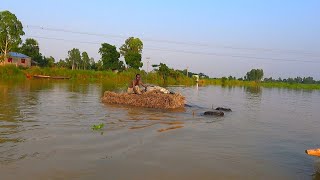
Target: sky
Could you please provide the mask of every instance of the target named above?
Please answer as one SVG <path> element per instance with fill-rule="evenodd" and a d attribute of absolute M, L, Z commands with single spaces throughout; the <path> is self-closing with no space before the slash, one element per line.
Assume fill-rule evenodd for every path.
<path fill-rule="evenodd" d="M 213 77 L 231 76 L 242 77 L 253 68 L 263 69 L 266 77 L 283 78 L 301 76 L 311 76 L 320 81 L 320 10 L 320 0 L 227 0 L 223 1 L 215 0 L 192 0 L 188 1 L 178 0 L 168 0 L 156 1 L 144 0 L 126 1 L 122 0 L 114 1 L 108 1 L 92 0 L 88 1 L 62 0 L 49 0 L 45 1 L 35 0 L 22 1 L 14 0 L 0 0 L 0 11 L 7 10 L 15 14 L 24 26 L 25 35 L 22 39 L 33 38 L 39 42 L 41 53 L 46 56 L 52 56 L 57 60 L 67 58 L 67 52 L 74 47 L 86 52 L 97 61 L 101 58 L 98 51 L 102 43 L 109 43 L 119 48 L 127 38 L 132 36 L 140 38 L 144 44 L 142 57 L 143 69 L 147 70 L 147 61 L 149 61 L 148 71 L 152 69 L 151 64 L 165 63 L 170 67 L 177 69 L 189 69 L 189 71 L 197 73 L 201 72 Z"/>

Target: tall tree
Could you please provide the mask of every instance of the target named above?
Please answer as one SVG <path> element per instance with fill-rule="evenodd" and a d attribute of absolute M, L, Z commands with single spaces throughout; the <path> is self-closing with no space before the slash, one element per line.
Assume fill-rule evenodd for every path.
<path fill-rule="evenodd" d="M 56 63 L 56 66 L 60 68 L 67 68 L 68 66 L 66 61 L 61 59 L 60 58 L 59 62 Z"/>
<path fill-rule="evenodd" d="M 83 69 L 85 70 L 89 68 L 90 64 L 90 59 L 87 52 L 83 51 L 85 52 L 82 52 L 82 59 Z"/>
<path fill-rule="evenodd" d="M 245 80 L 260 82 L 264 75 L 263 70 L 261 69 L 252 69 L 252 70 L 246 73 Z"/>
<path fill-rule="evenodd" d="M 103 68 L 105 69 L 118 70 L 123 69 L 123 63 L 124 62 L 120 61 L 119 62 L 120 54 L 117 50 L 116 47 L 107 43 L 103 43 L 101 46 L 101 48 L 99 50 L 100 56 L 101 54 L 101 59 L 103 63 Z"/>
<path fill-rule="evenodd" d="M 167 79 L 170 74 L 170 69 L 166 64 L 162 63 L 158 64 L 160 65 L 155 64 L 151 66 L 155 68 L 158 67 L 158 69 L 155 69 L 162 78 L 165 84 L 167 80 Z"/>
<path fill-rule="evenodd" d="M 120 48 L 120 53 L 125 59 L 127 65 L 132 68 L 138 69 L 143 66 L 143 63 L 141 61 L 141 57 L 143 47 L 143 43 L 142 42 L 139 38 L 129 37 L 125 42 Z"/>
<path fill-rule="evenodd" d="M 81 54 L 79 50 L 80 49 L 74 48 L 72 50 L 68 51 L 68 58 L 67 58 L 68 60 L 67 61 L 72 64 L 71 65 L 72 70 L 76 69 L 77 67 L 78 69 L 81 61 Z"/>
<path fill-rule="evenodd" d="M 47 66 L 47 64 L 44 58 L 40 52 L 40 50 L 38 42 L 36 40 L 31 38 L 27 38 L 20 48 L 19 47 L 19 52 L 20 52 L 30 57 L 31 57 L 32 60 L 36 62 L 41 66 Z"/>
<path fill-rule="evenodd" d="M 130 52 L 126 54 L 125 58 L 126 64 L 127 64 L 129 68 L 138 69 L 142 67 L 143 65 L 143 63 L 141 61 L 141 54 L 132 52 Z"/>
<path fill-rule="evenodd" d="M 40 50 L 38 42 L 35 39 L 29 38 L 28 37 L 22 45 L 20 49 L 20 52 L 24 54 L 29 56 L 29 57 L 33 58 L 39 55 L 40 54 Z"/>
<path fill-rule="evenodd" d="M 54 57 L 50 56 L 49 58 L 46 58 L 47 66 L 50 67 L 54 67 L 55 63 L 55 61 Z"/>
<path fill-rule="evenodd" d="M 90 60 L 90 64 L 89 68 L 93 70 L 96 70 L 96 64 L 94 58 L 91 57 Z"/>
<path fill-rule="evenodd" d="M 17 48 L 22 41 L 20 37 L 26 33 L 24 33 L 22 24 L 17 18 L 15 15 L 8 11 L 1 11 L 0 14 L 0 49 L 3 56 L 0 60 L 0 62 L 7 58 L 8 54 L 13 48 Z"/>
<path fill-rule="evenodd" d="M 103 63 L 100 59 L 97 63 L 95 63 L 96 70 L 100 71 L 103 70 Z"/>

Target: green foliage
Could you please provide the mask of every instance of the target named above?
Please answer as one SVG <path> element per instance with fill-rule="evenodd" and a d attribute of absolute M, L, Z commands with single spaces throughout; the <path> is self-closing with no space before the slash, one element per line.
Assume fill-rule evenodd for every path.
<path fill-rule="evenodd" d="M 0 80 L 14 79 L 16 80 L 25 79 L 25 75 L 24 74 L 19 68 L 14 65 L 3 65 L 5 66 L 0 66 Z"/>
<path fill-rule="evenodd" d="M 34 39 L 30 38 L 27 38 L 20 48 L 19 52 L 20 52 L 30 57 L 32 58 L 30 59 L 36 59 L 40 54 L 40 50 L 38 42 Z"/>
<path fill-rule="evenodd" d="M 55 61 L 55 59 L 51 56 L 49 58 L 45 58 L 46 60 L 45 59 L 47 66 L 48 67 L 54 67 Z"/>
<path fill-rule="evenodd" d="M 264 74 L 262 69 L 252 69 L 252 70 L 246 73 L 245 80 L 249 81 L 253 81 L 260 82 L 264 75 Z"/>
<path fill-rule="evenodd" d="M 227 79 L 226 77 L 222 77 L 221 79 L 221 83 L 224 84 L 226 83 Z"/>
<path fill-rule="evenodd" d="M 7 59 L 7 54 L 13 49 L 18 47 L 18 46 L 22 41 L 20 37 L 26 33 L 24 33 L 22 24 L 17 18 L 15 15 L 8 11 L 1 11 L 0 14 L 0 50 L 1 50 L 0 54 L 2 53 L 3 55 L 1 59 L 0 57 L 0 62 L 2 62 L 6 57 Z"/>
<path fill-rule="evenodd" d="M 53 67 L 54 65 L 54 59 L 51 55 L 49 58 L 43 57 L 39 50 L 40 49 L 39 46 L 38 42 L 35 39 L 29 38 L 28 37 L 19 49 L 19 52 L 28 56 L 34 61 L 41 67 Z M 53 59 L 53 63 L 52 61 Z"/>
<path fill-rule="evenodd" d="M 181 70 L 174 70 L 173 68 L 169 68 L 166 64 L 162 63 L 158 64 L 153 64 L 152 66 L 154 69 L 157 75 L 160 76 L 162 81 L 158 81 L 159 84 L 163 84 L 162 83 L 166 85 L 167 84 L 193 84 L 194 82 L 193 78 L 188 77 L 183 74 Z M 150 76 L 150 73 L 147 75 Z"/>
<path fill-rule="evenodd" d="M 81 55 L 82 59 L 81 58 L 82 61 L 82 66 L 84 70 L 89 69 L 90 63 L 90 59 L 87 52 L 83 51 L 85 52 L 82 52 L 82 57 Z"/>
<path fill-rule="evenodd" d="M 236 80 L 236 77 L 230 76 L 229 75 L 228 80 Z"/>
<path fill-rule="evenodd" d="M 92 130 L 100 130 L 104 127 L 104 123 L 102 123 L 98 125 L 93 125 L 92 128 Z"/>
<path fill-rule="evenodd" d="M 143 65 L 143 63 L 141 61 L 141 55 L 143 47 L 143 43 L 142 42 L 139 38 L 129 37 L 125 42 L 120 48 L 120 53 L 123 57 L 124 56 L 126 63 L 130 69 L 131 68 L 138 69 L 142 67 Z"/>
<path fill-rule="evenodd" d="M 140 68 L 144 65 L 143 64 L 141 61 L 141 54 L 134 52 L 128 52 L 125 57 L 125 61 L 129 68 L 139 69 Z"/>
<path fill-rule="evenodd" d="M 79 68 L 81 64 L 81 54 L 79 50 L 80 49 L 74 48 L 72 50 L 68 51 L 68 59 L 67 57 L 66 61 L 68 64 L 72 64 L 71 65 L 72 70 L 76 69 L 80 69 Z"/>
<path fill-rule="evenodd" d="M 126 38 L 125 44 L 123 44 L 120 48 L 120 52 L 122 56 L 126 56 L 128 54 L 126 53 L 132 52 L 140 54 L 142 53 L 143 45 L 142 41 L 138 38 L 130 37 L 127 39 Z"/>
<path fill-rule="evenodd" d="M 119 61 L 120 55 L 121 54 L 117 51 L 116 47 L 107 43 L 103 43 L 101 46 L 101 48 L 99 50 L 100 56 L 101 54 L 101 59 L 103 63 L 103 67 L 104 69 L 115 70 L 120 70 L 124 69 L 124 66 L 122 61 Z"/>
<path fill-rule="evenodd" d="M 159 65 L 159 69 L 158 72 L 163 79 L 164 81 L 165 84 L 167 79 L 167 78 L 169 75 L 170 71 L 169 67 L 165 64 L 164 63 L 160 63 Z"/>
<path fill-rule="evenodd" d="M 95 62 L 95 66 L 96 70 L 100 71 L 103 70 L 103 63 L 100 59 L 96 64 Z"/>
<path fill-rule="evenodd" d="M 290 77 L 286 79 L 283 79 L 279 77 L 277 80 L 272 78 L 273 77 L 268 78 L 264 78 L 264 82 L 282 82 L 292 84 L 296 84 L 294 83 L 301 84 L 319 84 L 320 82 L 320 81 L 317 81 L 312 78 L 314 77 L 302 77 L 304 78 L 297 76 L 299 77 L 293 78 Z"/>
<path fill-rule="evenodd" d="M 89 69 L 92 70 L 97 70 L 95 60 L 94 62 L 94 58 L 90 58 L 90 62 L 89 60 L 90 64 Z"/>
<path fill-rule="evenodd" d="M 61 68 L 68 68 L 68 65 L 66 61 L 61 59 L 60 58 L 59 62 L 56 63 L 56 67 Z"/>

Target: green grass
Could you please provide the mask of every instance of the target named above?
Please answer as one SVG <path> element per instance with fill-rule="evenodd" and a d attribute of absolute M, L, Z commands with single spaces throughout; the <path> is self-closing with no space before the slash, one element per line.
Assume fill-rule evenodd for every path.
<path fill-rule="evenodd" d="M 248 81 L 232 80 L 212 79 L 208 79 L 207 81 L 206 79 L 204 85 L 212 85 L 231 86 L 238 86 L 257 87 L 275 88 L 279 88 L 298 89 L 306 89 L 313 90 L 311 89 L 319 90 L 320 88 L 320 84 L 307 84 L 295 83 L 275 82 L 262 82 Z"/>
<path fill-rule="evenodd" d="M 293 83 L 276 82 L 265 82 L 261 83 L 261 86 L 266 87 L 271 87 L 284 88 L 295 89 L 299 89 L 316 90 L 320 90 L 320 84 L 309 84 Z"/>
<path fill-rule="evenodd" d="M 110 71 L 77 70 L 73 70 L 61 68 L 46 68 L 34 67 L 26 69 L 20 68 L 13 65 L 8 65 L 4 66 L 0 66 L 0 80 L 25 80 L 27 75 L 33 77 L 33 75 L 38 75 L 61 76 L 70 77 L 70 79 L 75 81 L 98 82 L 109 82 L 118 86 L 127 86 L 130 81 L 135 78 L 135 74 L 140 73 L 143 78 L 143 82 L 149 84 L 153 84 L 165 86 L 166 85 L 184 85 L 188 86 L 195 85 L 194 79 L 185 76 L 169 77 L 164 81 L 162 77 L 158 73 L 154 72 L 147 73 L 144 71 L 129 69 L 129 70 L 117 73 Z M 305 84 L 295 83 L 273 82 L 265 82 L 243 81 L 237 80 L 215 79 L 209 78 L 211 79 L 201 79 L 198 84 L 202 86 L 210 85 L 233 86 L 261 87 L 273 88 L 274 87 L 279 88 L 302 89 L 320 89 L 320 84 Z"/>
<path fill-rule="evenodd" d="M 3 65 L 5 66 L 0 66 L 0 79 L 5 80 L 12 80 L 10 79 L 17 80 L 22 80 L 26 78 L 25 75 L 22 70 L 17 67 L 14 65 Z"/>

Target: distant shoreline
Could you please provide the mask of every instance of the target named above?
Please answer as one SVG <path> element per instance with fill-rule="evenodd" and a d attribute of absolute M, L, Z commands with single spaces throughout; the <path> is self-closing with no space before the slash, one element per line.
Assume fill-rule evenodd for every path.
<path fill-rule="evenodd" d="M 151 84 L 171 86 L 189 86 L 196 85 L 196 81 L 192 78 L 185 76 L 175 78 L 169 77 L 168 78 L 165 83 L 160 75 L 155 72 L 148 73 L 148 74 L 144 71 L 135 70 L 131 70 L 120 72 L 105 71 L 83 70 L 73 70 L 61 68 L 44 68 L 36 67 L 25 69 L 21 69 L 17 67 L 13 66 L 0 66 L 0 80 L 24 80 L 33 79 L 35 75 L 49 76 L 56 77 L 68 77 L 64 79 L 87 81 L 92 82 L 110 81 L 117 84 L 125 85 L 131 81 L 134 77 L 136 73 L 140 73 L 142 75 L 144 83 Z M 213 85 L 228 86 L 228 87 L 233 86 L 258 87 L 275 88 L 302 89 L 311 90 L 320 90 L 320 84 L 307 84 L 297 83 L 275 82 L 257 82 L 253 81 L 233 80 L 227 80 L 220 78 L 205 78 L 199 80 L 199 86 Z"/>

